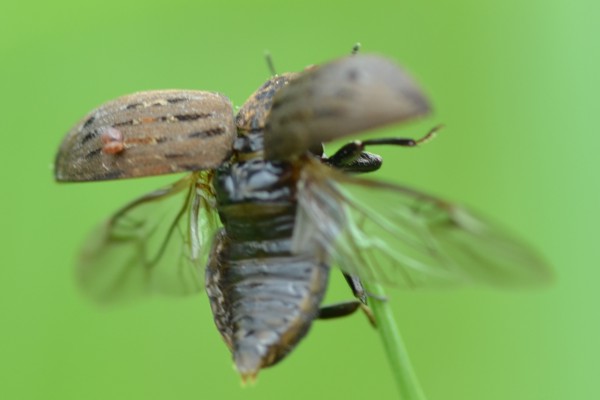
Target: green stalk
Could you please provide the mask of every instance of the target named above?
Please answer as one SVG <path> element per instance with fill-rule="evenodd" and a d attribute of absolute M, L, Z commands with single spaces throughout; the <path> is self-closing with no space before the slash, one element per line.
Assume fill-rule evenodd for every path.
<path fill-rule="evenodd" d="M 401 400 L 427 400 L 411 364 L 407 351 L 401 337 L 390 306 L 385 296 L 383 289 L 380 285 L 371 283 L 372 284 L 365 284 L 367 291 L 371 295 L 369 305 L 372 311 L 376 321 L 378 330 L 399 392 Z"/>

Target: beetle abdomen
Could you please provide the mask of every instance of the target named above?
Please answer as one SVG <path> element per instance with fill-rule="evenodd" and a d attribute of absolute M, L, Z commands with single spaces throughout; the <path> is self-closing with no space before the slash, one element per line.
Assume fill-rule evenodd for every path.
<path fill-rule="evenodd" d="M 238 370 L 244 379 L 255 376 L 261 368 L 272 365 L 283 358 L 299 341 L 307 332 L 319 309 L 328 282 L 328 267 L 318 261 L 314 255 L 292 255 L 287 252 L 279 253 L 282 249 L 289 248 L 290 239 L 262 241 L 258 244 L 254 242 L 232 242 L 222 230 L 215 241 L 209 264 L 206 270 L 206 286 L 216 324 L 233 354 L 234 361 Z M 234 259 L 235 254 L 264 253 L 261 257 Z M 247 247 L 243 252 L 237 249 Z M 276 253 L 268 254 L 269 249 Z"/>
<path fill-rule="evenodd" d="M 295 174 L 290 165 L 255 160 L 244 163 L 228 165 L 219 169 L 213 181 L 220 215 L 224 227 L 215 238 L 206 272 L 206 286 L 216 324 L 232 353 L 237 368 L 244 379 L 255 377 L 260 369 L 272 365 L 283 358 L 307 332 L 318 311 L 327 286 L 329 269 L 315 247 L 315 252 L 295 254 L 291 252 L 291 241 L 296 217 Z"/>

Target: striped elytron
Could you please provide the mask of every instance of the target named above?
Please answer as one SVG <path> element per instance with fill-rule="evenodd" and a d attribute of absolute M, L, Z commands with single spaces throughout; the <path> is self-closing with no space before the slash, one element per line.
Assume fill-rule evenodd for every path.
<path fill-rule="evenodd" d="M 412 79 L 396 64 L 380 56 L 354 55 L 297 73 L 274 76 L 255 92 L 234 117 L 231 102 L 222 94 L 199 91 L 175 90 L 141 92 L 108 102 L 90 113 L 68 133 L 58 153 L 55 172 L 57 181 L 93 181 L 139 177 L 186 171 L 192 172 L 173 185 L 142 197 L 124 207 L 89 237 L 81 256 L 78 271 L 83 289 L 97 300 L 110 301 L 158 292 L 180 294 L 207 290 L 215 321 L 243 379 L 254 378 L 260 369 L 274 364 L 287 355 L 308 331 L 314 319 L 347 315 L 358 309 L 368 310 L 360 279 L 382 281 L 406 288 L 447 282 L 506 283 L 538 281 L 547 271 L 534 252 L 463 208 L 408 188 L 359 178 L 355 174 L 377 170 L 383 162 L 379 156 L 365 151 L 365 146 L 382 145 L 416 146 L 420 140 L 393 138 L 350 142 L 328 158 L 323 152 L 322 142 L 427 114 L 429 103 Z M 357 300 L 325 307 L 321 306 L 332 265 L 340 267 Z M 206 266 L 204 284 L 200 272 Z"/>

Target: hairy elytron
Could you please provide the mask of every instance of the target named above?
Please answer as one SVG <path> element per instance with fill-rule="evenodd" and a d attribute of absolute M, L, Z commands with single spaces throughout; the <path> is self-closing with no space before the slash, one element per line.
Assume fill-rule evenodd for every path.
<path fill-rule="evenodd" d="M 206 288 L 216 324 L 232 354 L 242 379 L 254 378 L 260 369 L 274 364 L 286 356 L 307 333 L 314 319 L 346 315 L 366 306 L 367 297 L 362 288 L 361 279 L 389 282 L 399 287 L 415 287 L 450 282 L 505 284 L 540 280 L 547 271 L 534 252 L 464 208 L 402 186 L 363 179 L 355 174 L 378 170 L 383 160 L 364 148 L 376 145 L 416 146 L 420 141 L 398 138 L 349 142 L 329 158 L 323 152 L 322 143 L 372 128 L 421 116 L 430 110 L 423 92 L 399 66 L 380 56 L 354 55 L 297 73 L 274 76 L 258 89 L 234 116 L 230 100 L 218 93 L 182 90 L 140 92 L 108 102 L 91 112 L 66 135 L 56 158 L 56 179 L 60 181 L 93 181 L 139 177 L 186 171 L 192 172 L 174 184 L 140 198 L 125 206 L 91 235 L 81 255 L 78 271 L 82 287 L 97 300 L 112 301 L 156 292 L 186 294 Z M 327 307 L 321 306 L 331 266 L 339 266 L 358 300 Z M 206 266 L 204 284 L 199 272 Z M 171 198 L 181 203 L 170 206 Z"/>

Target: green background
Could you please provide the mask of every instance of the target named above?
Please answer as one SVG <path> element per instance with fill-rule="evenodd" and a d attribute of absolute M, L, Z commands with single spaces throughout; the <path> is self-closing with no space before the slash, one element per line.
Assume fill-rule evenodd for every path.
<path fill-rule="evenodd" d="M 387 290 L 417 373 L 429 399 L 596 399 L 600 366 L 599 285 L 600 276 L 598 154 L 600 8 L 597 1 L 514 0 L 387 1 L 232 1 L 224 3 L 179 0 L 130 2 L 112 0 L 79 2 L 59 0 L 51 2 L 4 2 L 0 7 L 0 163 L 2 220 L 0 234 L 0 399 L 326 399 L 396 398 L 396 391 L 378 336 L 360 315 L 341 320 L 316 323 L 308 337 L 284 363 L 262 372 L 255 386 L 242 388 L 227 351 L 213 324 L 205 295 L 182 300 L 157 298 L 114 309 L 101 309 L 84 300 L 73 282 L 73 261 L 85 234 L 99 221 L 130 199 L 176 178 L 169 177 L 78 185 L 56 185 L 52 177 L 53 156 L 65 132 L 90 109 L 121 94 L 147 89 L 182 88 L 222 91 L 238 105 L 269 76 L 262 53 L 269 48 L 279 71 L 293 71 L 347 54 L 355 41 L 363 42 L 363 52 L 379 52 L 401 62 L 416 76 L 434 102 L 436 114 L 418 124 L 388 129 L 376 135 L 419 136 L 439 122 L 448 126 L 436 140 L 419 149 L 380 149 L 387 162 L 377 177 L 403 183 L 465 203 L 499 220 L 541 250 L 556 271 L 556 282 L 547 288 L 515 292 L 484 288 L 415 292 Z M 328 301 L 348 298 L 348 292 L 335 273 Z"/>

